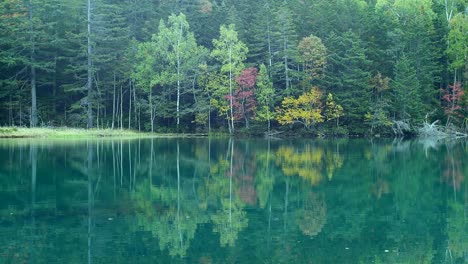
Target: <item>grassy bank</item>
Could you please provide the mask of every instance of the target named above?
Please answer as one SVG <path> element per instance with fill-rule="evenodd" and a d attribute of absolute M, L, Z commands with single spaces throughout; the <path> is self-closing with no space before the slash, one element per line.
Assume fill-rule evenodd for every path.
<path fill-rule="evenodd" d="M 201 137 L 207 135 L 199 134 L 162 134 L 148 133 L 129 130 L 95 129 L 91 129 L 69 128 L 65 127 L 61 128 L 34 128 L 12 127 L 0 127 L 0 138 L 61 138 L 65 139 L 86 138 L 116 137 L 124 137 L 126 138 L 135 137 Z"/>

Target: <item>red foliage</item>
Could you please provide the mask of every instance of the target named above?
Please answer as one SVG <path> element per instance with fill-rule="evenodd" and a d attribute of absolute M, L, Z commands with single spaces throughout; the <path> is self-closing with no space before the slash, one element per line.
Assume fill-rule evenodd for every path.
<path fill-rule="evenodd" d="M 460 82 L 458 82 L 453 85 L 448 85 L 450 86 L 446 89 L 442 90 L 443 94 L 442 99 L 446 102 L 446 106 L 444 107 L 446 115 L 457 115 L 456 111 L 462 108 L 459 104 L 464 93 L 463 89 Z"/>
<path fill-rule="evenodd" d="M 444 171 L 443 172 L 443 176 L 442 180 L 448 185 L 452 187 L 457 190 L 459 190 L 464 180 L 464 176 L 461 168 L 460 161 L 456 160 L 452 159 L 454 158 L 448 159 L 449 158 L 445 159 L 446 167 Z"/>
<path fill-rule="evenodd" d="M 255 85 L 258 72 L 256 68 L 248 68 L 243 70 L 241 74 L 236 78 L 236 81 L 239 86 L 235 91 L 233 95 L 233 101 L 234 117 L 237 121 L 243 118 L 247 121 L 254 113 L 257 103 L 255 99 L 254 90 Z M 231 98 L 229 94 L 225 96 L 225 97 L 229 102 Z"/>
<path fill-rule="evenodd" d="M 242 87 L 246 89 L 250 89 L 253 88 L 256 82 L 258 71 L 256 68 L 251 67 L 251 68 L 244 69 L 240 75 L 236 78 L 236 82 Z"/>
<path fill-rule="evenodd" d="M 238 197 L 246 204 L 253 206 L 257 206 L 257 192 L 255 188 L 255 181 L 254 177 L 256 169 L 256 160 L 254 156 L 249 155 L 248 149 L 242 150 L 238 148 L 234 148 L 234 157 L 236 157 L 232 166 L 232 176 L 229 170 L 225 173 L 227 177 L 233 177 L 235 184 L 235 192 Z"/>

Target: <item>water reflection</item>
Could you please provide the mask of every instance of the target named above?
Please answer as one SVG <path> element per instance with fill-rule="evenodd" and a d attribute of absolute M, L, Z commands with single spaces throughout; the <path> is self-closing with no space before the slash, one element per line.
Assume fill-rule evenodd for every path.
<path fill-rule="evenodd" d="M 290 141 L 199 139 L 142 139 L 138 140 L 49 141 L 0 140 L 0 258 L 2 263 L 36 262 L 40 263 L 85 262 L 158 262 L 238 263 L 278 262 L 359 263 L 464 263 L 468 257 L 467 221 L 468 187 L 467 145 L 463 142 L 445 144 L 440 142 L 341 140 L 334 141 L 300 140 Z"/>

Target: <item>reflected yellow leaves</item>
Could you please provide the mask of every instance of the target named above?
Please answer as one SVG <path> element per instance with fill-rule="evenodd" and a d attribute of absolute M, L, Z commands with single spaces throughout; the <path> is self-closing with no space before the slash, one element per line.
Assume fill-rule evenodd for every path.
<path fill-rule="evenodd" d="M 218 163 L 213 164 L 210 168 L 210 174 L 213 175 L 217 175 L 220 173 L 225 173 L 229 167 L 229 163 L 226 159 L 220 158 L 219 159 Z"/>
<path fill-rule="evenodd" d="M 343 157 L 337 153 L 328 151 L 326 152 L 320 147 L 306 145 L 302 151 L 296 148 L 283 146 L 279 147 L 276 153 L 276 165 L 281 167 L 282 172 L 286 176 L 298 176 L 309 181 L 312 185 L 316 185 L 322 181 L 324 177 L 324 170 L 326 170 L 326 174 L 329 180 L 332 179 L 336 169 L 343 166 Z"/>
<path fill-rule="evenodd" d="M 333 152 L 327 152 L 326 155 L 326 168 L 328 180 L 332 180 L 334 174 L 336 169 L 340 168 L 343 166 L 344 160 L 342 156 L 337 153 Z"/>
<path fill-rule="evenodd" d="M 299 151 L 291 147 L 286 147 L 280 146 L 276 153 L 276 164 L 281 167 L 282 172 L 286 176 L 293 176 L 297 175 L 303 178 L 308 180 L 312 185 L 316 185 L 321 181 L 323 177 L 321 173 L 322 166 L 323 150 L 318 148 L 311 148 L 308 144 L 303 151 Z"/>
<path fill-rule="evenodd" d="M 220 234 L 220 245 L 223 247 L 228 245 L 232 247 L 234 246 L 240 232 L 245 229 L 248 225 L 248 221 L 246 213 L 243 209 L 244 205 L 240 199 L 236 199 L 232 200 L 228 199 L 223 199 L 221 202 L 222 206 L 221 210 L 218 210 L 211 218 L 213 225 L 213 232 Z"/>
<path fill-rule="evenodd" d="M 299 227 L 303 234 L 308 236 L 313 237 L 320 233 L 326 222 L 327 218 L 327 211 L 326 204 L 322 196 L 317 195 L 313 193 L 309 193 L 306 199 L 304 208 L 297 211 L 298 215 L 297 219 L 297 223 Z"/>
<path fill-rule="evenodd" d="M 194 147 L 190 150 L 195 156 L 204 165 L 187 169 L 193 166 L 186 157 L 182 157 L 181 173 L 170 177 L 161 177 L 152 182 L 146 181 L 136 187 L 136 193 L 132 194 L 139 227 L 151 232 L 154 237 L 158 238 L 160 250 L 166 250 L 172 256 L 185 256 L 193 240 L 200 224 L 209 223 L 212 227 L 212 232 L 219 236 L 220 247 L 233 247 L 249 226 L 249 221 L 246 209 L 252 207 L 266 208 L 270 202 L 269 210 L 276 210 L 272 193 L 276 182 L 280 182 L 282 177 L 299 177 L 313 186 L 332 179 L 338 169 L 343 166 L 343 158 L 339 153 L 338 145 L 334 148 L 327 145 L 321 145 L 320 141 L 311 141 L 301 146 L 293 145 L 281 145 L 276 148 L 268 146 L 264 151 L 257 150 L 256 156 L 250 155 L 248 144 L 235 147 L 233 143 L 227 150 L 211 155 L 208 149 Z M 309 237 L 314 237 L 321 232 L 327 221 L 327 208 L 323 194 L 310 193 L 310 185 L 299 181 L 288 181 L 284 199 L 290 202 L 287 210 L 291 213 L 293 225 L 291 227 Z M 194 181 L 193 168 L 207 176 Z"/>

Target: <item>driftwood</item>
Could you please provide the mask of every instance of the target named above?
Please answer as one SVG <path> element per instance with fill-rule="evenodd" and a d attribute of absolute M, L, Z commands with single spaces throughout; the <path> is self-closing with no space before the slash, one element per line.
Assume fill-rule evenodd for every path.
<path fill-rule="evenodd" d="M 405 120 L 394 120 L 392 124 L 392 129 L 395 135 L 398 136 L 402 136 L 411 131 L 411 127 L 409 123 Z"/>
<path fill-rule="evenodd" d="M 265 138 L 276 139 L 280 139 L 277 135 L 281 134 L 282 133 L 284 132 L 282 131 L 270 130 L 272 131 L 268 131 L 264 132 L 264 134 Z"/>
<path fill-rule="evenodd" d="M 421 128 L 418 129 L 419 136 L 425 138 L 461 138 L 468 137 L 468 134 L 460 131 L 454 126 L 450 124 L 443 126 L 438 125 L 439 121 L 440 120 L 437 120 L 431 123 L 428 123 L 426 119 Z"/>

